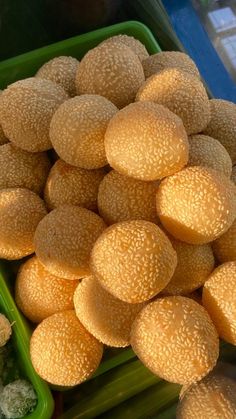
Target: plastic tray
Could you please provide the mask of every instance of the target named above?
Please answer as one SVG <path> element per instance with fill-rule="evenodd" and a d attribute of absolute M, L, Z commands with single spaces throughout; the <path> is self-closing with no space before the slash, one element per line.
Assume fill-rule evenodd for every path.
<path fill-rule="evenodd" d="M 0 63 L 0 88 L 3 89 L 9 84 L 19 79 L 33 76 L 40 66 L 51 58 L 62 55 L 72 55 L 80 60 L 86 52 L 108 37 L 119 34 L 125 34 L 133 36 L 141 41 L 146 47 L 148 51 L 152 54 L 160 51 L 160 48 L 152 34 L 146 26 L 139 22 L 134 21 L 130 21 L 104 28 L 41 48 L 33 51 L 4 61 Z M 32 366 L 29 355 L 29 348 L 30 330 L 27 323 L 17 309 L 8 287 L 4 270 L 0 263 L 0 310 L 4 312 L 11 322 L 15 322 L 13 326 L 13 338 L 17 352 L 19 357 L 19 361 L 25 374 L 33 384 L 38 395 L 38 404 L 36 410 L 31 414 L 26 418 L 47 419 L 51 418 L 53 407 L 53 400 L 47 384 L 42 381 L 35 372 Z M 101 373 L 109 369 L 109 360 L 103 363 L 99 370 Z M 127 359 L 133 356 L 127 352 Z M 119 363 L 119 355 L 117 358 L 117 366 Z"/>
<path fill-rule="evenodd" d="M 114 35 L 121 34 L 125 34 L 133 36 L 141 41 L 146 47 L 149 53 L 152 54 L 161 51 L 160 47 L 149 29 L 142 23 L 134 21 L 128 21 L 100 29 L 56 43 L 4 61 L 0 63 L 0 88 L 3 89 L 9 84 L 19 79 L 33 76 L 42 64 L 54 57 L 62 55 L 70 55 L 75 57 L 81 59 L 85 53 L 105 39 Z"/>

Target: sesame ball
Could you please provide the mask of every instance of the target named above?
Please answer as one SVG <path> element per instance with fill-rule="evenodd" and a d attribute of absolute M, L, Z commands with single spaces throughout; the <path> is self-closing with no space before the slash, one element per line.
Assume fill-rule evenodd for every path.
<path fill-rule="evenodd" d="M 36 228 L 38 224 L 47 213 L 44 203 L 35 193 L 27 189 L 19 188 L 0 189 L 0 258 L 9 259 L 9 260 L 20 259 L 34 252 L 34 246 L 33 239 Z"/>
<path fill-rule="evenodd" d="M 202 166 L 211 168 L 220 172 L 226 176 L 230 178 L 232 170 L 232 162 L 230 156 L 226 150 L 219 141 L 211 137 L 204 135 L 194 135 L 189 137 L 189 155 L 188 166 Z"/>
<path fill-rule="evenodd" d="M 210 316 L 221 338 L 230 343 L 236 346 L 236 261 L 232 261 L 223 264 L 216 268 L 204 285 L 202 298 L 203 304 Z"/>
<path fill-rule="evenodd" d="M 138 357 L 144 364 L 148 368 L 155 374 L 168 381 L 184 385 L 190 384 L 203 378 L 215 365 L 217 361 L 219 353 L 219 339 L 215 328 L 206 310 L 192 299 L 180 296 L 172 296 L 158 299 L 144 307 L 137 316 L 133 324 L 131 331 L 131 346 Z"/>
<path fill-rule="evenodd" d="M 219 99 L 211 99 L 210 102 L 211 118 L 204 130 L 204 134 L 208 135 L 215 138 L 225 147 L 229 154 L 232 160 L 233 164 L 236 164 L 236 144 L 235 140 L 236 132 L 236 116 L 235 118 L 236 111 L 236 104 L 225 100 Z"/>
<path fill-rule="evenodd" d="M 117 43 L 117 42 L 125 45 L 128 47 L 139 57 L 140 61 L 142 61 L 148 57 L 149 57 L 149 55 L 145 46 L 137 39 L 132 36 L 129 36 L 125 34 L 119 34 L 121 35 L 116 35 L 109 38 L 102 43 Z"/>
<path fill-rule="evenodd" d="M 140 180 L 149 181 L 157 180 L 174 173 L 183 168 L 188 160 L 188 141 L 186 132 L 180 119 L 166 108 L 151 102 L 137 102 L 130 105 L 118 112 L 111 120 L 108 126 L 105 136 L 105 146 L 108 163 L 113 168 L 120 173 Z"/>
<path fill-rule="evenodd" d="M 176 416 L 177 419 L 232 419 L 236 417 L 236 401 L 235 397 L 236 391 L 236 383 L 234 379 L 217 374 L 211 373 L 201 381 L 193 384 L 186 390 L 181 398 L 177 407 Z"/>
<path fill-rule="evenodd" d="M 157 212 L 163 225 L 169 233 L 179 240 L 192 244 L 202 244 L 210 242 L 221 236 L 232 224 L 236 215 L 236 200 L 235 187 L 231 181 L 221 173 L 209 168 L 200 167 L 189 167 L 162 181 L 157 192 Z"/>
<path fill-rule="evenodd" d="M 177 266 L 171 279 L 167 286 L 163 291 L 164 294 L 176 295 L 181 294 L 188 294 L 199 288 L 203 285 L 214 268 L 215 262 L 213 252 L 211 246 L 208 244 L 198 245 L 194 245 L 182 242 L 173 238 L 170 238 L 173 247 L 177 254 Z"/>
<path fill-rule="evenodd" d="M 144 81 L 144 74 L 141 62 L 136 54 L 128 47 L 122 43 L 118 42 L 104 42 L 97 47 L 91 50 L 83 57 L 77 70 L 76 81 L 77 94 L 96 94 L 101 95 L 107 98 L 119 108 L 123 107 L 134 101 L 137 92 L 139 88 Z"/>
<path fill-rule="evenodd" d="M 49 80 L 62 86 L 67 93 L 71 96 L 75 96 L 76 94 L 75 80 L 76 74 L 78 68 L 79 62 L 76 58 L 69 56 L 60 56 L 52 59 L 47 62 L 40 67 L 35 76 L 37 78 Z"/>
<path fill-rule="evenodd" d="M 8 341 L 10 338 L 12 333 L 11 326 L 11 325 L 8 319 L 4 315 L 0 313 L 0 348 L 4 346 Z"/>
<path fill-rule="evenodd" d="M 37 153 L 30 153 L 15 146 L 11 143 L 8 143 L 0 147 L 0 165 L 1 169 L 0 176 L 0 189 L 20 187 L 29 189 L 36 193 L 40 194 L 43 190 L 50 168 L 50 162 L 45 152 Z"/>
<path fill-rule="evenodd" d="M 30 343 L 30 350 L 31 360 L 34 367 L 39 376 L 51 384 L 61 386 L 74 386 L 80 384 L 91 376 L 98 367 L 102 357 L 103 351 L 103 345 L 92 336 L 80 323 L 73 310 L 69 310 L 56 313 L 44 320 L 37 326 L 32 335 Z"/>
<path fill-rule="evenodd" d="M 163 51 L 152 55 L 148 57 L 142 61 L 145 77 L 146 79 L 151 76 L 167 68 L 178 68 L 196 77 L 200 78 L 199 72 L 193 60 L 186 54 L 182 52 L 176 51 Z"/>
<path fill-rule="evenodd" d="M 130 304 L 118 299 L 106 291 L 92 275 L 91 277 L 84 278 L 80 284 L 78 285 L 74 295 L 74 302 L 76 314 L 80 321 L 89 332 L 105 345 L 116 347 L 127 347 L 130 343 L 130 332 L 132 324 L 136 316 L 143 306 L 143 303 L 139 304 Z"/>
<path fill-rule="evenodd" d="M 123 221 L 142 219 L 156 223 L 158 219 L 156 212 L 156 207 L 155 200 L 158 183 L 157 181 L 151 182 L 145 182 L 122 175 L 116 171 L 112 170 L 105 176 L 99 186 L 98 199 L 98 203 L 99 213 L 108 225 Z"/>
<path fill-rule="evenodd" d="M 35 252 L 39 260 L 50 273 L 61 278 L 68 279 L 78 279 L 90 274 L 89 265 L 90 252 L 96 240 L 106 227 L 102 219 L 96 214 L 91 211 L 81 207 L 66 205 L 57 208 L 50 212 L 39 224 L 36 230 L 34 239 L 35 247 Z"/>
<path fill-rule="evenodd" d="M 51 274 L 45 269 L 36 256 L 34 256 L 26 261 L 20 268 L 18 272 L 15 288 L 15 299 L 18 307 L 28 319 L 35 323 L 37 323 L 57 312 L 73 309 L 73 295 L 77 285 L 78 285 L 78 281 L 72 281 L 65 279 L 59 278 Z"/>
<path fill-rule="evenodd" d="M 168 68 L 148 78 L 144 84 L 140 87 L 136 97 L 136 101 L 151 101 L 164 106 L 177 115 L 182 119 L 185 128 L 188 134 L 193 134 L 198 133 L 205 129 L 210 120 L 210 103 L 204 86 L 198 78 L 188 73 L 177 68 Z"/>
<path fill-rule="evenodd" d="M 236 220 L 235 220 L 229 229 L 222 235 L 213 243 L 213 249 L 216 256 L 218 260 L 222 263 L 230 261 L 236 261 Z"/>
<path fill-rule="evenodd" d="M 136 303 L 143 302 L 150 299 L 159 293 L 167 284 L 170 280 L 176 267 L 177 261 L 176 253 L 173 248 L 168 238 L 161 229 L 151 222 L 140 220 L 134 221 L 126 221 L 118 223 L 106 229 L 102 235 L 98 238 L 93 248 L 91 255 L 91 261 L 90 265 L 92 272 L 106 290 L 116 297 L 128 303 Z"/>
<path fill-rule="evenodd" d="M 86 169 L 95 169 L 105 166 L 107 163 L 104 144 L 104 136 L 109 120 L 117 113 L 117 108 L 108 100 L 104 97 L 97 95 L 83 95 L 71 99 L 62 104 L 55 113 L 52 119 L 50 129 L 50 138 L 57 153 L 63 160 L 69 164 Z"/>
<path fill-rule="evenodd" d="M 0 117 L 1 124 L 5 135 L 18 147 L 30 152 L 38 152 L 50 149 L 52 146 L 49 137 L 49 128 L 51 119 L 54 113 L 61 103 L 67 99 L 68 95 L 61 86 L 48 80 L 33 78 L 23 79 L 10 85 L 3 92 L 1 96 Z"/>
<path fill-rule="evenodd" d="M 105 174 L 104 169 L 90 170 L 84 169 L 70 165 L 59 159 L 53 166 L 48 176 L 44 192 L 44 199 L 49 210 L 51 210 L 59 206 L 67 204 L 70 205 L 76 205 L 84 207 L 91 210 L 96 210 L 97 206 L 98 187 Z"/>

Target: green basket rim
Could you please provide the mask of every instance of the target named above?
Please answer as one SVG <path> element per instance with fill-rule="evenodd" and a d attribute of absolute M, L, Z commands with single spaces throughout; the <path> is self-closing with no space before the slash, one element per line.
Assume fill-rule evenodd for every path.
<path fill-rule="evenodd" d="M 63 49 L 70 45 L 76 45 L 78 42 L 78 38 L 81 42 L 87 40 L 94 40 L 95 37 L 101 35 L 106 31 L 110 30 L 115 33 L 119 31 L 127 30 L 127 27 L 134 29 L 142 30 L 143 34 L 144 35 L 149 38 L 149 42 L 151 41 L 153 45 L 155 45 L 158 50 L 161 50 L 159 45 L 152 33 L 150 29 L 144 24 L 138 21 L 134 20 L 130 20 L 101 28 L 79 35 L 44 46 L 33 50 L 2 61 L 0 61 L 0 71 L 6 67 L 10 65 L 16 65 L 23 60 L 27 60 L 31 61 L 32 58 L 42 56 L 46 53 L 52 51 L 53 53 L 55 47 L 59 49 Z"/>
<path fill-rule="evenodd" d="M 37 413 L 37 419 L 50 419 L 53 412 L 54 404 L 52 395 L 46 382 L 40 378 L 34 369 L 30 359 L 29 347 L 30 337 L 31 333 L 26 321 L 16 306 L 15 302 L 7 285 L 6 275 L 4 272 L 4 268 L 0 267 L 0 301 L 4 307 L 5 314 L 12 324 L 12 337 L 14 346 L 16 351 L 20 347 L 20 352 L 24 369 L 25 370 L 29 380 L 33 385 L 38 397 L 38 403 L 34 411 L 24 418 L 34 418 Z"/>

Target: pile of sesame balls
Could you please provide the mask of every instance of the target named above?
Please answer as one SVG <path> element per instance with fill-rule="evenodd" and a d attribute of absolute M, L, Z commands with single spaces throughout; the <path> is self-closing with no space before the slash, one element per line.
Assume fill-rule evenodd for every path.
<path fill-rule="evenodd" d="M 165 380 L 183 385 L 192 385 L 205 377 L 216 365 L 219 354 L 219 337 L 236 346 L 236 148 L 236 105 L 220 99 L 209 99 L 195 63 L 185 54 L 178 52 L 162 52 L 150 56 L 141 42 L 127 35 L 119 35 L 106 40 L 85 54 L 80 63 L 73 57 L 57 57 L 44 64 L 33 77 L 15 82 L 7 87 L 0 95 L 0 257 L 9 260 L 23 259 L 15 283 L 15 297 L 18 307 L 30 321 L 36 324 L 30 343 L 31 360 L 37 373 L 49 383 L 60 386 L 75 386 L 90 377 L 100 365 L 104 347 L 125 347 L 131 345 L 138 357 L 152 372 Z"/>

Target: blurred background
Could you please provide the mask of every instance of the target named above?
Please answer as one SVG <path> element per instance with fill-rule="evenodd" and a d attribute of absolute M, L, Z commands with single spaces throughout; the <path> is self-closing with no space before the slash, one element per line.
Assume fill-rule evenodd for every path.
<path fill-rule="evenodd" d="M 170 32 L 170 24 L 167 30 L 168 20 L 161 2 L 153 0 L 134 1 L 116 0 L 12 0 L 0 0 L 0 60 L 2 60 L 45 45 L 107 25 L 130 19 L 137 19 L 155 26 L 156 33 L 160 38 L 160 42 L 170 49 L 175 47 L 176 38 Z"/>

